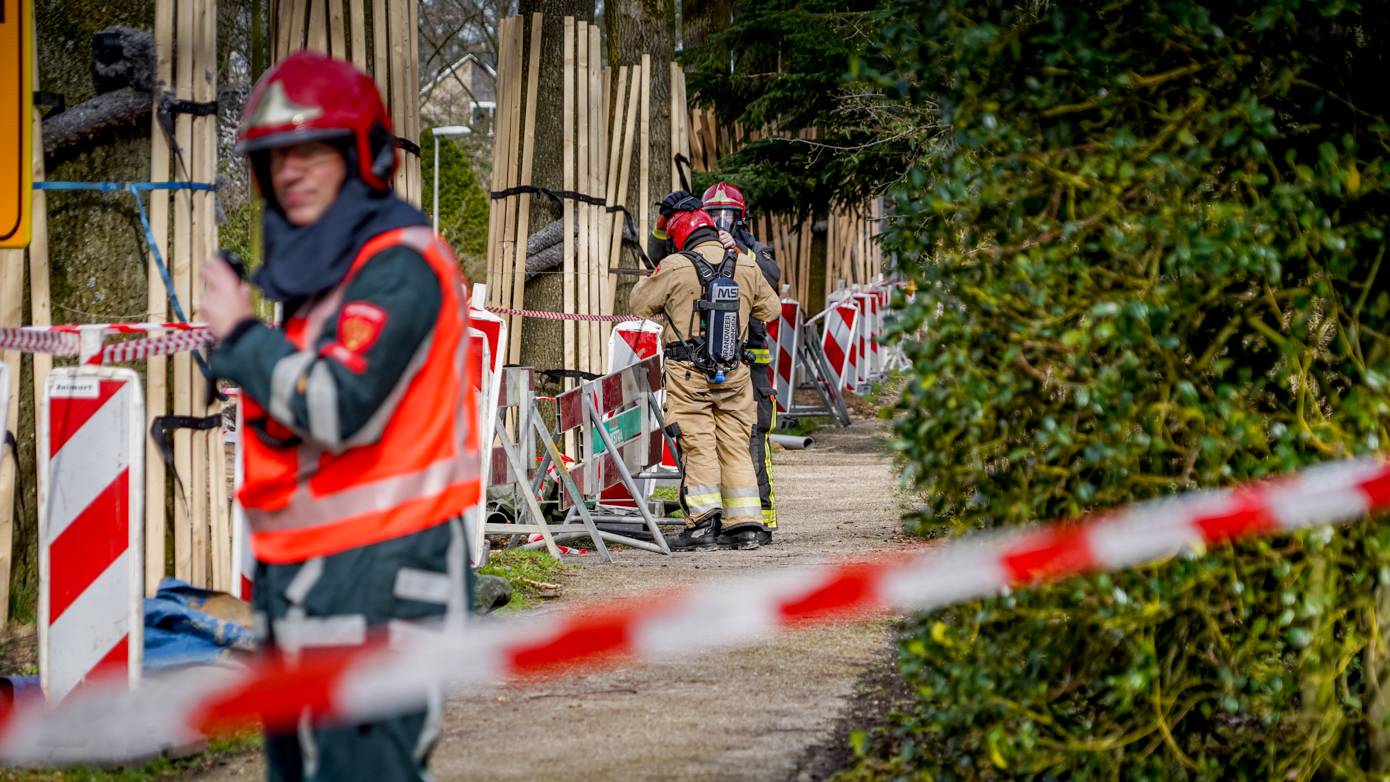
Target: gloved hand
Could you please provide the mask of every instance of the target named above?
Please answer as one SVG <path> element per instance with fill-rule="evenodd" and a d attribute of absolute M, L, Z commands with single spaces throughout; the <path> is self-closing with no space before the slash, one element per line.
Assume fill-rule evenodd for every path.
<path fill-rule="evenodd" d="M 688 192 L 681 190 L 677 190 L 667 195 L 658 205 L 658 210 L 661 217 L 668 218 L 677 213 L 695 211 L 703 208 L 703 202 L 698 198 Z"/>

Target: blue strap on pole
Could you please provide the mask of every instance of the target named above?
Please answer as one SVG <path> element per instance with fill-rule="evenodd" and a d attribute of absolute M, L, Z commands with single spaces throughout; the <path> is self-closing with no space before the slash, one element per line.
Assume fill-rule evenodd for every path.
<path fill-rule="evenodd" d="M 166 289 L 167 295 L 178 321 L 184 324 L 188 321 L 176 293 L 169 271 L 159 250 L 140 194 L 145 191 L 160 190 L 181 190 L 215 192 L 218 188 L 216 184 L 189 182 L 81 182 L 45 181 L 32 183 L 35 190 L 64 191 L 129 192 L 133 196 L 149 250 Z"/>
<path fill-rule="evenodd" d="M 184 323 L 188 321 L 176 293 L 169 271 L 159 250 L 140 194 L 145 191 L 162 190 L 180 190 L 214 192 L 219 188 L 216 184 L 195 182 L 90 182 L 42 181 L 33 183 L 33 189 L 51 191 L 129 192 L 135 200 L 140 221 L 145 234 L 148 249 L 155 263 L 178 322 Z M 201 354 L 195 351 L 193 356 L 205 376 L 211 378 L 211 372 Z"/>

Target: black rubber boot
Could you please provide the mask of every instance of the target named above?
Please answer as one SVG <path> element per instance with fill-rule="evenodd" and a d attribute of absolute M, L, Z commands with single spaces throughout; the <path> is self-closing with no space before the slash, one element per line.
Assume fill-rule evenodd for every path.
<path fill-rule="evenodd" d="M 716 541 L 720 532 L 720 524 L 718 514 L 699 521 L 692 527 L 688 526 L 676 536 L 667 538 L 667 544 L 672 551 L 683 551 L 708 550 L 716 547 Z"/>
<path fill-rule="evenodd" d="M 747 523 L 749 524 L 740 524 L 722 531 L 717 540 L 718 547 L 722 549 L 743 550 L 751 550 L 759 548 L 761 544 L 760 535 L 763 526 L 759 524 Z"/>

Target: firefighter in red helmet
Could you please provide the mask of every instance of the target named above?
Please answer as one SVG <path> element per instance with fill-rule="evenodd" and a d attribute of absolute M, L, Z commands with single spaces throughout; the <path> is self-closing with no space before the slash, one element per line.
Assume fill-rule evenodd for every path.
<path fill-rule="evenodd" d="M 712 218 L 687 194 L 677 193 L 695 204 L 669 197 L 663 204 L 663 224 L 678 252 L 665 256 L 650 276 L 637 281 L 630 294 L 631 311 L 639 317 L 666 321 L 663 337 L 666 358 L 665 417 L 679 428 L 685 472 L 679 497 L 686 512 L 686 529 L 669 542 L 673 549 L 757 548 L 761 516 L 757 480 L 747 446 L 757 413 L 749 371 L 743 356 L 749 322 L 768 320 L 778 312 L 778 298 L 749 255 L 725 248 Z M 727 345 L 726 356 L 714 347 Z"/>
<path fill-rule="evenodd" d="M 264 201 L 264 262 L 250 281 L 285 308 L 284 326 L 269 326 L 253 317 L 248 287 L 226 263 L 206 263 L 203 314 L 219 342 L 210 360 L 214 373 L 241 386 L 244 410 L 244 483 L 237 494 L 251 526 L 253 548 L 258 561 L 253 588 L 256 628 L 263 645 L 293 660 L 328 648 L 359 645 L 377 633 L 395 642 L 433 628 L 451 629 L 465 619 L 467 554 L 461 515 L 479 496 L 477 431 L 467 362 L 461 360 L 468 333 L 464 286 L 454 254 L 430 229 L 425 215 L 390 192 L 397 161 L 392 126 L 372 79 L 352 65 L 303 51 L 287 58 L 263 76 L 248 99 L 238 140 Z M 298 730 L 266 736 L 270 779 L 425 779 L 428 756 L 437 738 L 443 702 L 436 692 L 420 710 L 391 719 L 344 727 L 315 724 L 306 712 Z"/>
<path fill-rule="evenodd" d="M 774 426 L 776 413 L 773 356 L 772 346 L 769 342 L 766 323 L 757 320 L 749 326 L 748 348 L 753 358 L 753 384 L 758 414 L 750 438 L 750 453 L 758 479 L 763 526 L 758 532 L 762 544 L 770 543 L 777 524 L 770 449 L 768 445 L 768 435 Z M 749 231 L 745 198 L 740 189 L 726 182 L 719 182 L 706 190 L 702 198 L 703 207 L 713 218 L 718 228 L 730 234 L 742 251 L 752 254 L 758 268 L 774 291 L 780 291 L 780 270 L 773 256 L 772 248 L 758 241 Z"/>

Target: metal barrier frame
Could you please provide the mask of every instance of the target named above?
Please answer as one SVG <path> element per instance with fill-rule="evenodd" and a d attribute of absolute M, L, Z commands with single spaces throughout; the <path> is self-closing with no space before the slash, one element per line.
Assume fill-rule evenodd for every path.
<path fill-rule="evenodd" d="M 510 488 L 514 499 L 513 506 L 517 521 L 510 523 L 487 522 L 485 517 L 482 525 L 483 533 L 513 535 L 536 532 L 542 536 L 542 544 L 551 555 L 558 558 L 561 553 L 538 502 L 540 476 L 533 480 L 531 471 L 527 469 L 531 449 L 522 445 L 534 434 L 533 430 L 545 431 L 536 417 L 534 391 L 534 369 L 527 367 L 504 367 L 499 374 L 491 439 L 484 447 L 490 475 L 489 485 L 482 489 L 485 498 L 493 487 Z M 506 424 L 507 411 L 515 408 L 516 424 L 520 442 L 513 440 Z M 503 465 L 496 464 L 496 451 L 500 448 L 504 459 Z M 499 467 L 504 480 L 497 480 L 498 475 L 493 473 Z"/>
<path fill-rule="evenodd" d="M 651 512 L 624 457 L 626 448 L 635 444 L 646 445 L 647 453 L 637 477 L 651 477 L 645 471 L 661 463 L 661 447 L 653 447 L 653 437 L 659 433 L 661 445 L 668 442 L 664 419 L 656 394 L 661 390 L 661 358 L 654 356 L 557 396 L 557 424 L 554 433 L 534 424 L 545 450 L 539 472 L 541 479 L 553 465 L 561 485 L 560 504 L 567 509 L 562 527 L 582 523 L 584 531 L 554 531 L 555 537 L 589 536 L 604 561 L 611 561 L 605 542 L 616 543 L 660 554 L 671 554 L 656 517 Z M 651 543 L 611 529 L 612 525 L 636 522 L 631 516 L 601 511 L 597 503 L 609 463 L 617 471 L 619 481 L 634 497 L 643 499 L 636 503 L 642 527 L 654 537 Z M 642 424 L 638 435 L 616 444 L 605 422 L 620 413 L 645 406 L 648 415 L 639 415 Z M 575 428 L 581 429 L 579 441 L 583 458 L 574 468 L 566 465 L 555 440 Z M 575 476 L 582 477 L 588 492 L 581 491 Z M 595 510 L 588 509 L 587 499 L 595 500 Z M 602 520 L 610 529 L 597 526 Z"/>
<path fill-rule="evenodd" d="M 821 347 L 821 338 L 813 322 L 802 323 L 798 349 L 800 355 L 796 365 L 800 378 L 795 388 L 799 390 L 809 388 L 816 390 L 822 401 L 821 406 L 795 405 L 794 397 L 785 414 L 786 419 L 811 416 L 829 416 L 842 427 L 850 426 L 850 418 L 839 383 L 832 380 L 835 376 Z"/>

